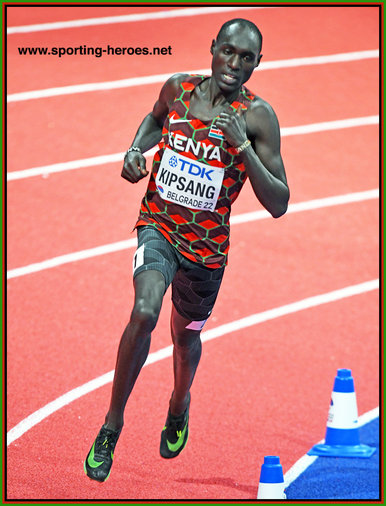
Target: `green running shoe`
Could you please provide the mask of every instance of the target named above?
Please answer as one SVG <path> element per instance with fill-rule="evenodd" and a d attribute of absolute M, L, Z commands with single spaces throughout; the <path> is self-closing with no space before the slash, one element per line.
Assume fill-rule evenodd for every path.
<path fill-rule="evenodd" d="M 103 425 L 101 428 L 99 433 L 90 450 L 84 463 L 84 470 L 88 477 L 99 482 L 103 482 L 107 480 L 110 474 L 111 468 L 113 461 L 113 453 L 121 431 L 116 431 L 108 429 Z"/>
<path fill-rule="evenodd" d="M 161 433 L 160 453 L 163 458 L 173 458 L 179 455 L 186 445 L 188 439 L 189 431 L 188 425 L 189 417 L 190 395 L 189 396 L 188 405 L 184 413 L 178 416 L 173 416 L 169 409 L 165 425 Z"/>

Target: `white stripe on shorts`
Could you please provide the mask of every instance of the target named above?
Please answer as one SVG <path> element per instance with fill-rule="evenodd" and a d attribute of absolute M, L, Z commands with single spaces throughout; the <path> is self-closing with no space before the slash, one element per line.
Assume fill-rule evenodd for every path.
<path fill-rule="evenodd" d="M 133 258 L 133 274 L 137 268 L 144 264 L 144 250 L 145 244 L 142 244 L 136 251 Z"/>

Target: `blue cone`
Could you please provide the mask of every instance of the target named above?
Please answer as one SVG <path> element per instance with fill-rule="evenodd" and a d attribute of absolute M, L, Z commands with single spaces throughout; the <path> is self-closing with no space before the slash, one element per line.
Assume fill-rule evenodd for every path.
<path fill-rule="evenodd" d="M 284 490 L 285 485 L 282 466 L 280 463 L 280 458 L 277 456 L 265 456 L 263 465 L 261 466 L 260 479 L 258 490 L 257 499 L 287 499 Z"/>
<path fill-rule="evenodd" d="M 328 417 L 325 439 L 325 443 L 315 445 L 307 454 L 312 455 L 334 457 L 344 457 L 367 458 L 374 454 L 376 449 L 360 443 L 359 434 L 357 406 L 353 379 L 350 369 L 338 369 L 334 384 Z"/>

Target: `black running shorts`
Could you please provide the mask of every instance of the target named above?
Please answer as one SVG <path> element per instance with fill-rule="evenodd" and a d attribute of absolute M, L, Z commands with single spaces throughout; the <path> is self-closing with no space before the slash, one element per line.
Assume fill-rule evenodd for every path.
<path fill-rule="evenodd" d="M 137 276 L 140 272 L 148 270 L 156 270 L 162 273 L 165 279 L 165 292 L 172 283 L 172 302 L 180 315 L 192 321 L 203 321 L 208 318 L 214 306 L 220 287 L 225 267 L 211 269 L 189 260 L 180 253 L 160 232 L 150 225 L 137 227 L 138 239 L 138 246 L 133 259 L 133 277 Z"/>

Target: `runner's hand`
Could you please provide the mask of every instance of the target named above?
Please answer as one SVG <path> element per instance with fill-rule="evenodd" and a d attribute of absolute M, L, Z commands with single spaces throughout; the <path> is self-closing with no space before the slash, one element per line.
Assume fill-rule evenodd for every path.
<path fill-rule="evenodd" d="M 237 111 L 222 112 L 219 117 L 216 121 L 216 126 L 221 129 L 223 133 L 229 144 L 230 144 L 234 147 L 240 146 L 244 142 L 247 140 L 246 129 L 246 123 L 245 116 L 240 105 Z"/>
<path fill-rule="evenodd" d="M 123 168 L 121 173 L 121 177 L 132 183 L 136 183 L 140 180 L 148 175 L 148 171 L 146 168 L 146 162 L 145 158 L 142 154 L 137 151 L 133 151 L 125 153 Z"/>

